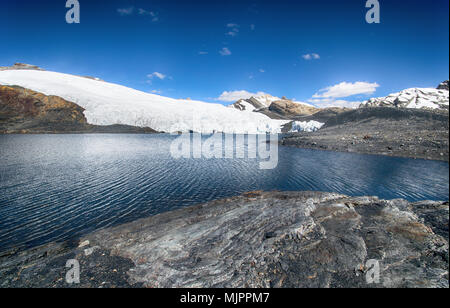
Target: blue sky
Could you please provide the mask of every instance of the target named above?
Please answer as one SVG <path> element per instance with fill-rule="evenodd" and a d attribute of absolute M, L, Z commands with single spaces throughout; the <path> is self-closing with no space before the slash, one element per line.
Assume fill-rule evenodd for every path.
<path fill-rule="evenodd" d="M 263 92 L 307 102 L 313 102 L 319 105 L 342 105 L 376 96 L 382 96 L 410 87 L 435 87 L 449 76 L 449 2 L 445 0 L 380 0 L 381 24 L 368 24 L 365 20 L 365 0 L 338 1 L 334 0 L 220 1 L 216 0 L 200 1 L 79 0 L 81 7 L 81 24 L 69 24 L 65 23 L 65 0 L 52 1 L 0 0 L 0 28 L 2 32 L 2 42 L 0 50 L 0 66 L 10 65 L 15 62 L 31 63 L 52 71 L 93 76 L 141 90 L 176 98 L 189 98 L 207 101 L 227 103 L 237 95 L 232 91 Z"/>

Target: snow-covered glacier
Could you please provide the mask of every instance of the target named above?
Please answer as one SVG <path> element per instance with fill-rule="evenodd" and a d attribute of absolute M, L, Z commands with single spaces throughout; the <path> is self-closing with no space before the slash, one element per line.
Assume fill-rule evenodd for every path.
<path fill-rule="evenodd" d="M 319 122 L 315 121 L 304 121 L 306 122 L 298 121 L 293 121 L 291 130 L 288 132 L 314 132 L 318 130 L 324 126 L 324 123 Z"/>
<path fill-rule="evenodd" d="M 140 91 L 123 86 L 93 79 L 55 72 L 31 70 L 8 70 L 0 72 L 0 85 L 16 85 L 48 95 L 58 96 L 77 104 L 85 109 L 84 113 L 89 124 L 104 125 L 122 124 L 143 127 L 149 127 L 162 132 L 185 132 L 192 131 L 206 133 L 216 132 L 235 133 L 281 133 L 281 127 L 291 121 L 283 120 L 275 120 L 259 113 L 243 112 L 217 104 L 198 101 L 174 99 Z"/>

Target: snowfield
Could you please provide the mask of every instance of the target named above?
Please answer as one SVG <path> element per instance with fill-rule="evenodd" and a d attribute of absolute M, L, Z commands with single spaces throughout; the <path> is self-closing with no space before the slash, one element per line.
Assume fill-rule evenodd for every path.
<path fill-rule="evenodd" d="M 390 94 L 389 96 L 378 98 L 372 98 L 360 106 L 363 107 L 393 106 L 395 107 L 420 109 L 424 108 L 431 109 L 449 109 L 449 91 L 447 90 L 428 88 L 410 88 L 397 93 Z"/>
<path fill-rule="evenodd" d="M 59 96 L 66 100 L 77 104 L 85 109 L 84 113 L 89 124 L 102 125 L 120 124 L 151 128 L 163 132 L 186 132 L 191 131 L 206 133 L 216 132 L 235 133 L 280 133 L 282 126 L 291 121 L 283 120 L 274 120 L 262 114 L 249 112 L 243 112 L 217 104 L 186 100 L 179 100 L 143 92 L 119 85 L 72 75 L 54 72 L 30 70 L 9 70 L 0 72 L 0 85 L 16 85 L 49 95 Z"/>

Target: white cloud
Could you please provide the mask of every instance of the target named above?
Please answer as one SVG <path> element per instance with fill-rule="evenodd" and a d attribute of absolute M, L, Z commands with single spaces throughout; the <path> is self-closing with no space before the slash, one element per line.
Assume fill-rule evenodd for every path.
<path fill-rule="evenodd" d="M 254 31 L 255 30 L 255 26 L 256 25 L 252 24 L 250 26 L 251 31 Z"/>
<path fill-rule="evenodd" d="M 241 99 L 247 99 L 253 96 L 257 96 L 266 95 L 266 93 L 262 92 L 252 93 L 244 90 L 241 90 L 237 91 L 224 91 L 216 100 L 222 101 L 225 102 L 233 102 L 237 101 Z"/>
<path fill-rule="evenodd" d="M 199 51 L 198 54 L 201 55 L 206 55 L 209 53 L 205 51 Z"/>
<path fill-rule="evenodd" d="M 229 23 L 228 25 L 227 23 L 227 28 L 231 29 L 225 34 L 232 37 L 238 36 L 237 35 L 239 32 L 239 27 L 241 27 L 237 24 L 233 23 Z"/>
<path fill-rule="evenodd" d="M 308 100 L 308 102 L 319 108 L 336 107 L 357 108 L 363 102 L 359 101 L 335 100 L 337 99 L 329 98 L 325 98 L 321 99 L 312 99 Z"/>
<path fill-rule="evenodd" d="M 159 18 L 156 13 L 152 11 L 148 11 L 144 9 L 140 8 L 137 9 L 137 14 L 143 16 L 148 16 L 152 17 L 152 21 L 155 22 L 159 20 Z M 121 8 L 117 9 L 117 12 L 122 16 L 129 16 L 134 14 L 136 10 L 135 11 L 135 7 L 130 7 L 126 8 Z"/>
<path fill-rule="evenodd" d="M 230 50 L 226 47 L 222 48 L 219 52 L 222 56 L 228 56 L 232 54 Z"/>
<path fill-rule="evenodd" d="M 159 80 L 164 80 L 167 76 L 163 74 L 158 72 L 155 72 L 146 76 L 151 79 L 153 79 L 155 77 L 161 79 Z"/>
<path fill-rule="evenodd" d="M 319 92 L 314 95 L 313 98 L 343 98 L 355 95 L 362 94 L 373 94 L 379 86 L 377 83 L 373 83 L 363 82 L 357 81 L 359 82 L 352 83 L 346 82 L 342 82 L 336 85 L 328 87 L 324 89 L 319 90 Z"/>
<path fill-rule="evenodd" d="M 302 58 L 306 60 L 316 60 L 320 59 L 320 55 L 316 53 L 310 53 L 312 54 L 308 54 L 302 55 Z"/>
<path fill-rule="evenodd" d="M 121 16 L 125 16 L 132 15 L 134 12 L 134 7 L 130 7 L 128 8 L 121 8 L 117 9 L 117 11 Z"/>
<path fill-rule="evenodd" d="M 261 73 L 265 73 L 265 70 L 263 69 L 259 69 L 260 74 Z"/>
<path fill-rule="evenodd" d="M 151 90 L 150 92 L 153 94 L 162 94 L 162 91 L 160 90 Z"/>
<path fill-rule="evenodd" d="M 156 13 L 152 11 L 148 11 L 144 9 L 140 8 L 138 10 L 138 14 L 144 16 L 150 16 L 152 17 L 152 21 L 155 22 L 159 20 L 159 18 Z"/>

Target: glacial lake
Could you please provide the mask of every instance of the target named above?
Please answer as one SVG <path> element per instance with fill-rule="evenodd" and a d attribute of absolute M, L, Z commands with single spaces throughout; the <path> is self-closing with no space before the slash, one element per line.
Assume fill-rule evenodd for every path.
<path fill-rule="evenodd" d="M 255 190 L 306 190 L 336 192 L 353 196 L 371 195 L 386 199 L 403 198 L 410 201 L 429 200 L 449 200 L 449 164 L 441 162 L 356 154 L 308 150 L 279 146 L 278 151 L 278 166 L 273 169 L 260 169 L 260 159 L 248 158 L 207 159 L 203 158 L 174 158 L 170 151 L 171 144 L 180 137 L 168 135 L 100 135 L 0 135 L 0 251 L 19 246 L 29 247 L 43 244 L 50 241 L 69 239 L 98 229 L 131 221 L 166 211 Z M 247 153 L 253 147 L 244 145 Z"/>

